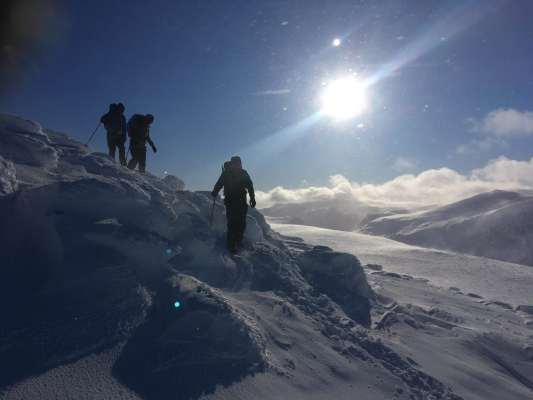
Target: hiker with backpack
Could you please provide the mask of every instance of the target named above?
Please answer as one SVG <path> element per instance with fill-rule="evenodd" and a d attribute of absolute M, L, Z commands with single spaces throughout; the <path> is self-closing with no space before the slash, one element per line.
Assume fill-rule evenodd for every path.
<path fill-rule="evenodd" d="M 121 102 L 117 104 L 110 104 L 108 113 L 101 117 L 100 122 L 103 123 L 107 133 L 107 139 L 109 151 L 109 154 L 114 160 L 117 146 L 119 150 L 119 161 L 121 165 L 126 166 L 125 143 L 127 139 L 126 136 L 126 120 L 124 115 L 125 107 Z"/>
<path fill-rule="evenodd" d="M 250 197 L 250 207 L 255 208 L 256 204 L 253 185 L 251 179 L 246 170 L 242 169 L 242 163 L 240 157 L 236 156 L 231 158 L 231 161 L 224 163 L 221 174 L 212 192 L 212 196 L 216 198 L 220 190 L 224 187 L 224 203 L 226 207 L 227 225 L 227 248 L 231 254 L 236 254 L 236 246 L 241 247 L 243 246 L 242 242 L 246 225 L 246 218 L 248 207 L 246 200 L 247 190 Z"/>
<path fill-rule="evenodd" d="M 130 149 L 132 157 L 127 166 L 130 170 L 134 170 L 137 164 L 139 164 L 139 173 L 145 173 L 146 163 L 146 142 L 148 142 L 152 148 L 153 152 L 156 154 L 157 150 L 149 135 L 150 131 L 150 126 L 154 121 L 154 116 L 150 114 L 144 115 L 136 114 L 128 120 L 127 129 L 128 135 L 130 138 Z"/>

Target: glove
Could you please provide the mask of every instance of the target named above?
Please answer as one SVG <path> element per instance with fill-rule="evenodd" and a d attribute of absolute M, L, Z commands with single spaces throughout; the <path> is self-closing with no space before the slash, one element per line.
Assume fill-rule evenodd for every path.
<path fill-rule="evenodd" d="M 212 193 L 211 191 L 211 195 L 215 198 L 218 196 L 218 192 L 213 191 Z"/>
<path fill-rule="evenodd" d="M 156 153 L 157 153 L 157 150 L 155 146 L 152 146 L 153 152 Z"/>
<path fill-rule="evenodd" d="M 256 202 L 255 198 L 251 198 L 250 201 L 250 206 L 253 208 L 257 207 L 256 206 Z"/>

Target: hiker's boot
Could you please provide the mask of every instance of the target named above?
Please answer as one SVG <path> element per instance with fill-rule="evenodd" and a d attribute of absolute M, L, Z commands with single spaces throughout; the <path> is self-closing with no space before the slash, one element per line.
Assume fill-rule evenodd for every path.
<path fill-rule="evenodd" d="M 229 245 L 227 247 L 228 251 L 232 254 L 236 254 L 237 252 L 237 251 L 234 245 L 233 246 Z"/>

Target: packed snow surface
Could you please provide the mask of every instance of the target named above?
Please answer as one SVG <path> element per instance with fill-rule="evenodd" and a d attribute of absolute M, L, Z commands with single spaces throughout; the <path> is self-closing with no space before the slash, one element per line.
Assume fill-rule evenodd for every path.
<path fill-rule="evenodd" d="M 473 274 L 464 273 L 456 288 L 436 287 L 444 276 L 416 258 L 426 250 L 428 265 L 449 254 L 404 246 L 404 256 L 411 249 L 417 254 L 405 257 L 387 245 L 358 248 L 347 239 L 329 240 L 320 229 L 307 239 L 314 247 L 295 237 L 283 237 L 271 229 L 260 212 L 249 208 L 244 246 L 234 257 L 225 250 L 225 215 L 221 198 L 216 199 L 213 226 L 210 222 L 213 201 L 208 192 L 188 192 L 179 178 L 140 174 L 119 166 L 106 154 L 95 152 L 65 134 L 41 128 L 38 123 L 0 113 L 0 393 L 2 399 L 251 399 L 294 398 L 317 399 L 450 399 L 531 398 L 533 387 L 532 314 L 524 286 L 531 285 L 531 277 L 519 266 L 499 262 L 483 273 L 501 266 L 503 281 L 493 282 L 493 295 L 489 294 L 490 280 L 475 268 L 487 260 L 462 256 L 451 271 L 472 270 Z M 400 275 L 402 267 L 416 277 L 428 276 L 429 280 Z M 287 224 L 279 229 L 294 229 L 293 234 L 307 235 Z M 461 267 L 461 260 L 471 260 Z"/>
<path fill-rule="evenodd" d="M 489 300 L 500 301 L 508 303 L 516 307 L 521 304 L 530 304 L 533 299 L 532 291 L 533 285 L 533 268 L 521 265 L 508 263 L 445 251 L 440 251 L 407 245 L 385 238 L 366 235 L 354 232 L 342 232 L 312 227 L 293 225 L 271 224 L 273 229 L 285 235 L 301 237 L 307 243 L 314 245 L 326 245 L 337 251 L 355 254 L 363 264 L 374 264 L 386 266 L 388 271 L 420 278 L 428 279 L 432 284 L 447 288 L 456 287 L 466 294 L 471 292 Z"/>
<path fill-rule="evenodd" d="M 531 290 L 533 283 L 533 270 L 529 267 L 481 258 L 410 246 L 384 238 L 298 225 L 272 224 L 271 227 L 284 235 L 286 243 L 296 251 L 304 251 L 317 244 L 326 245 L 337 251 L 356 254 L 366 267 L 368 278 L 380 305 L 373 310 L 373 334 L 396 352 L 453 388 L 455 393 L 469 399 L 533 399 L 533 312 Z"/>

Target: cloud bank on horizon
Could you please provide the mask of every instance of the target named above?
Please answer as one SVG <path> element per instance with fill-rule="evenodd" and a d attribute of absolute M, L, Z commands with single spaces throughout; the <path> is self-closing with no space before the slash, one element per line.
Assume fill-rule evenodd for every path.
<path fill-rule="evenodd" d="M 339 174 L 330 177 L 330 187 L 312 187 L 296 189 L 286 189 L 279 186 L 267 192 L 256 191 L 257 202 L 264 208 L 280 203 L 300 203 L 314 201 L 335 200 L 360 201 L 371 205 L 382 206 L 445 205 L 471 197 L 478 194 L 499 189 L 504 190 L 533 189 L 533 158 L 529 161 L 515 161 L 502 156 L 489 162 L 485 167 L 473 170 L 469 175 L 462 175 L 452 169 L 444 168 L 427 170 L 417 175 L 409 174 L 401 175 L 390 181 L 382 184 L 362 183 L 351 182 L 346 178 Z"/>

